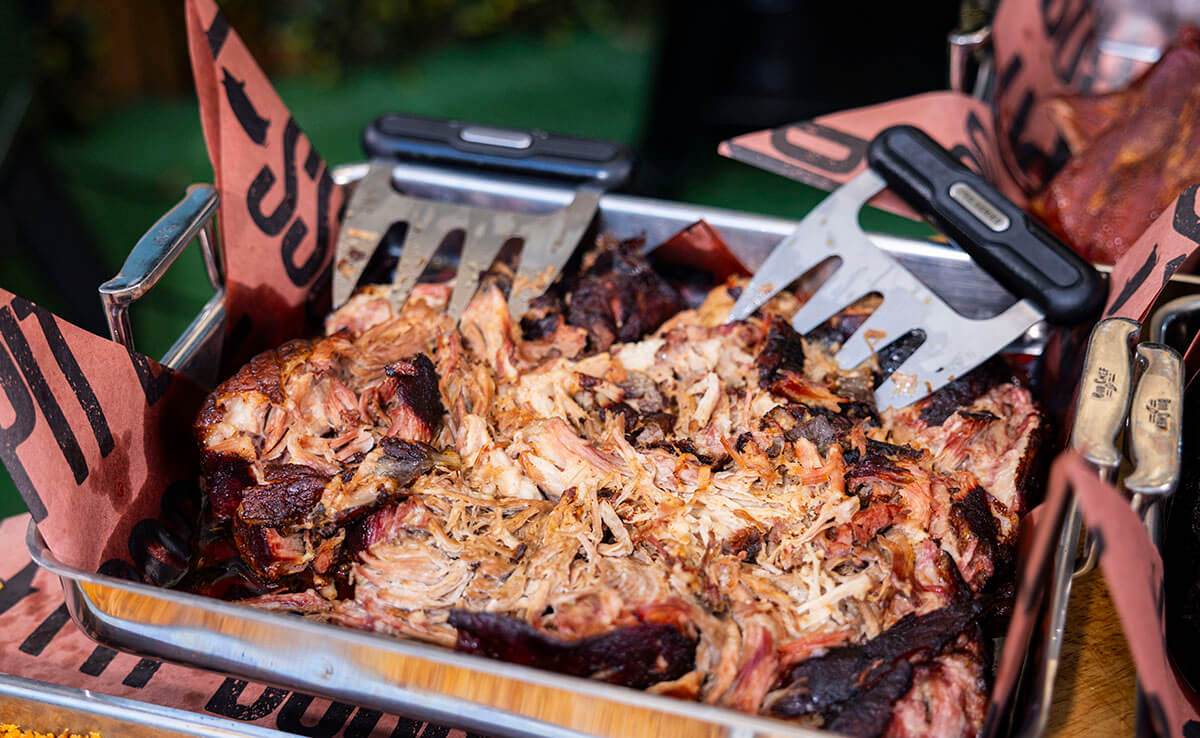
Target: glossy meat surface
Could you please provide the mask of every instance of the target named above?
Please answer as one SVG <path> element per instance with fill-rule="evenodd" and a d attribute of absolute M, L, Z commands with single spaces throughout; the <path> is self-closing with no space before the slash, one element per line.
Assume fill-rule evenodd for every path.
<path fill-rule="evenodd" d="M 1031 211 L 1086 259 L 1112 265 L 1187 186 L 1200 179 L 1200 29 L 1184 26 L 1174 44 L 1166 50 L 1160 60 L 1128 89 L 1100 96 L 1069 97 L 1053 102 L 1052 113 L 1074 153 L 1068 163 L 1030 203 Z"/>

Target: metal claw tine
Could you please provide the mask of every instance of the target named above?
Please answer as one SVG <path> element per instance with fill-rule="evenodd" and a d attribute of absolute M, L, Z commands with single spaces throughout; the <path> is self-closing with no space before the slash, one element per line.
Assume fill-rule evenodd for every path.
<path fill-rule="evenodd" d="M 858 227 L 841 235 L 838 241 L 838 250 L 834 253 L 842 258 L 842 263 L 832 276 L 818 288 L 815 294 L 793 317 L 793 326 L 798 332 L 807 333 L 831 315 L 861 297 L 871 292 L 886 293 L 890 291 L 896 294 L 923 298 L 931 293 L 903 267 L 890 256 L 878 248 Z M 910 324 L 910 328 L 919 326 L 925 305 L 921 305 L 919 311 L 902 311 Z M 828 309 L 832 305 L 836 305 L 833 310 Z"/>
<path fill-rule="evenodd" d="M 916 322 L 913 303 L 908 294 L 901 289 L 889 288 L 883 295 L 883 301 L 867 319 L 844 343 L 835 357 L 842 368 L 849 369 L 856 367 L 871 356 L 880 348 L 903 336 L 911 330 L 921 327 Z"/>
<path fill-rule="evenodd" d="M 474 213 L 464 235 L 464 241 L 455 280 L 455 287 L 452 294 L 447 312 L 455 320 L 459 319 L 479 287 L 480 275 L 491 266 L 495 258 L 514 229 L 516 217 L 508 214 L 496 214 L 503 217 L 491 221 Z"/>
<path fill-rule="evenodd" d="M 445 239 L 457 228 L 465 231 L 455 286 L 447 311 L 455 318 L 460 317 L 478 288 L 480 279 L 510 239 L 521 238 L 523 245 L 509 308 L 516 314 L 524 313 L 530 301 L 553 282 L 576 248 L 597 210 L 604 190 L 595 184 L 578 186 L 570 204 L 552 213 L 536 215 L 510 212 L 477 205 L 437 201 L 405 195 L 392 189 L 393 162 L 372 160 L 352 194 L 336 247 L 333 287 L 335 307 L 346 302 L 391 225 L 406 222 L 407 232 L 392 281 L 394 297 L 407 298 Z"/>
<path fill-rule="evenodd" d="M 911 368 L 937 359 L 938 352 L 927 338 L 907 360 L 903 363 L 875 390 L 876 406 L 881 411 L 890 407 L 903 408 L 919 397 L 936 390 L 945 385 L 949 380 L 949 372 L 935 370 L 929 374 L 919 375 Z M 902 381 L 902 385 L 897 384 L 898 379 Z"/>
<path fill-rule="evenodd" d="M 863 270 L 856 268 L 847 261 L 843 261 L 842 265 L 823 283 L 806 303 L 799 308 L 792 318 L 792 326 L 798 333 L 806 334 L 859 298 L 875 290 L 875 286 L 864 279 Z"/>
<path fill-rule="evenodd" d="M 913 326 L 921 328 L 926 332 L 925 341 L 884 382 L 875 392 L 877 407 L 882 411 L 890 406 L 898 408 L 906 406 L 916 399 L 937 390 L 956 378 L 964 375 L 978 364 L 981 356 L 990 356 L 994 345 L 1005 345 L 1018 338 L 1040 318 L 1040 314 L 1028 300 L 1020 300 L 999 315 L 985 320 L 974 320 L 963 317 L 941 303 L 923 306 L 923 312 Z"/>
<path fill-rule="evenodd" d="M 600 189 L 592 187 L 582 187 L 577 190 L 573 199 L 561 212 L 562 224 L 554 241 L 550 243 L 549 251 L 555 254 L 560 261 L 560 267 L 573 252 L 588 227 L 598 207 L 602 193 Z"/>
<path fill-rule="evenodd" d="M 847 265 L 860 266 L 879 259 L 883 254 L 867 237 L 857 225 L 857 215 L 863 205 L 886 186 L 886 182 L 869 167 L 841 187 L 836 196 L 826 198 L 811 211 L 792 232 L 776 245 L 767 259 L 759 268 L 731 310 L 727 321 L 746 319 L 773 296 L 830 256 L 842 256 L 842 271 Z M 810 330 L 837 309 L 831 311 L 814 321 L 807 316 L 820 311 L 813 307 L 800 322 Z M 831 299 L 838 299 L 841 295 L 831 295 Z M 861 254 L 867 258 L 853 258 Z"/>
<path fill-rule="evenodd" d="M 511 315 L 520 316 L 528 310 L 528 306 L 533 299 L 544 292 L 551 282 L 540 278 L 539 272 L 548 267 L 538 266 L 542 263 L 537 254 L 531 254 L 526 251 L 536 244 L 550 244 L 562 230 L 562 224 L 558 218 L 543 217 L 523 234 L 523 244 L 510 292 L 508 303 Z"/>
<path fill-rule="evenodd" d="M 744 320 L 797 279 L 820 265 L 834 255 L 827 251 L 806 249 L 799 249 L 785 238 L 772 252 L 746 285 L 726 321 Z"/>
<path fill-rule="evenodd" d="M 416 284 L 422 273 L 448 233 L 455 228 L 467 226 L 462 217 L 447 218 L 444 213 L 439 217 L 439 210 L 434 203 L 422 203 L 420 207 L 414 208 L 412 217 L 408 221 L 405 239 L 393 280 L 393 284 L 397 293 L 407 297 Z"/>

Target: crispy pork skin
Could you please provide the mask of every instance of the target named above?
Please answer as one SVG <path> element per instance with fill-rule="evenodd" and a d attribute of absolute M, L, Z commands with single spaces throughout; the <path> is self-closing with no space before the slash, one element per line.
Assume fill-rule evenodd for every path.
<path fill-rule="evenodd" d="M 290 344 L 257 358 L 214 392 L 196 423 L 214 526 L 226 528 L 255 586 L 247 603 L 495 658 L 858 735 L 970 735 L 980 727 L 986 697 L 979 621 L 1003 580 L 1024 502 L 1022 490 L 1042 421 L 1026 390 L 995 371 L 973 373 L 912 408 L 880 412 L 869 404 L 876 367 L 841 370 L 831 355 L 870 308 L 869 299 L 806 337 L 789 327 L 803 296 L 781 294 L 746 322 L 723 323 L 739 285 L 716 286 L 697 308 L 683 310 L 671 288 L 648 269 L 634 245 L 605 240 L 570 279 L 516 321 L 495 284 L 481 288 L 457 325 L 442 315 L 449 287 L 425 284 L 403 304 L 386 287 L 366 287 L 328 319 L 326 337 Z"/>

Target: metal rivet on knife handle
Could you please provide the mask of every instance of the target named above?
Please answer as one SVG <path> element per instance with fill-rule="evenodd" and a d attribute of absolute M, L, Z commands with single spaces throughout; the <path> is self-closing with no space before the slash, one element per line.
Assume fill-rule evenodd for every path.
<path fill-rule="evenodd" d="M 1079 386 L 1075 417 L 1071 435 L 1071 447 L 1096 466 L 1102 477 L 1109 479 L 1121 463 L 1121 454 L 1115 442 L 1124 425 L 1131 394 L 1133 366 L 1131 355 L 1131 344 L 1142 328 L 1138 322 L 1123 318 L 1110 318 L 1097 323 L 1091 334 Z"/>
<path fill-rule="evenodd" d="M 1133 471 L 1124 479 L 1124 486 L 1131 492 L 1146 495 L 1166 495 L 1172 492 L 1179 481 L 1182 437 L 1181 428 L 1183 398 L 1182 359 L 1174 349 L 1161 344 L 1147 342 L 1137 346 L 1138 359 L 1143 368 L 1134 392 L 1129 418 L 1128 438 L 1130 451 L 1134 465 Z"/>

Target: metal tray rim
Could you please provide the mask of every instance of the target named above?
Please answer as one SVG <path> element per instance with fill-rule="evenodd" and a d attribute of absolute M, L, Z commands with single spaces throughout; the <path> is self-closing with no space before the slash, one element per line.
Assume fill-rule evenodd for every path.
<path fill-rule="evenodd" d="M 271 626 L 280 626 L 313 636 L 337 639 L 371 648 L 381 648 L 401 657 L 415 657 L 529 683 L 566 689 L 583 696 L 593 696 L 681 716 L 695 717 L 734 730 L 749 730 L 768 735 L 791 735 L 800 738 L 813 738 L 835 735 L 827 731 L 817 731 L 783 721 L 679 699 L 655 695 L 637 690 L 462 653 L 432 645 L 271 612 L 186 592 L 171 590 L 76 569 L 58 560 L 48 548 L 32 518 L 26 532 L 26 545 L 35 563 L 61 578 L 64 587 L 85 582 Z M 515 727 L 518 735 L 526 735 L 519 723 L 536 723 L 537 735 L 579 736 L 576 731 L 495 707 L 410 687 L 397 685 L 396 689 L 411 693 L 419 700 L 439 699 L 448 703 L 449 715 L 462 714 L 462 710 L 486 712 L 487 717 L 500 720 L 492 727 Z M 95 637 L 77 622 L 89 637 Z M 86 593 L 79 593 L 90 604 Z"/>

